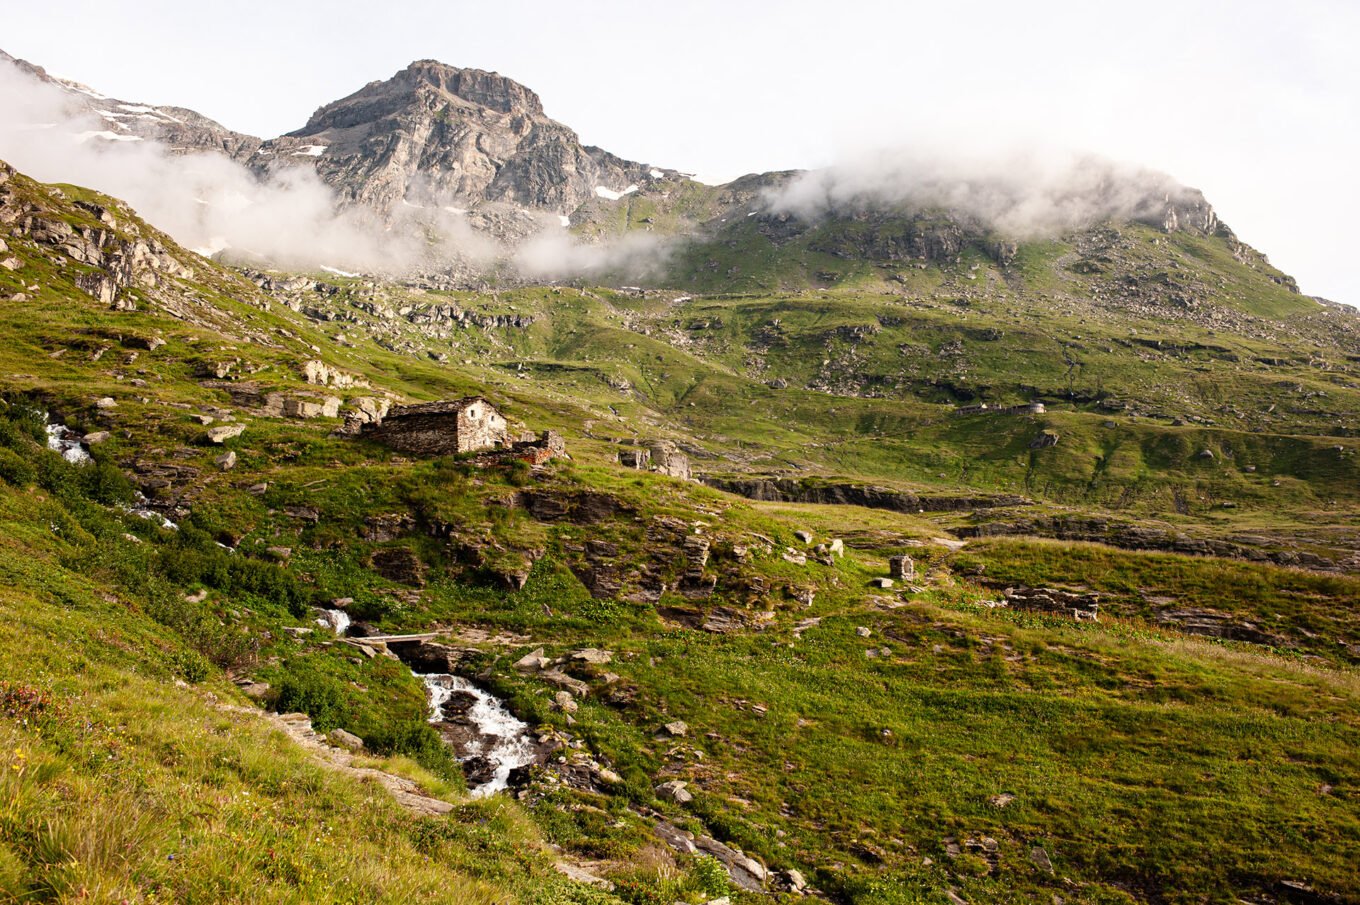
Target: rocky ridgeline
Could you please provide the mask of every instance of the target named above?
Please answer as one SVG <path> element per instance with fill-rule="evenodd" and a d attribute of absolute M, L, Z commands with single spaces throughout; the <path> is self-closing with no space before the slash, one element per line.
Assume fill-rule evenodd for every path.
<path fill-rule="evenodd" d="M 815 483 L 796 478 L 750 478 L 706 476 L 701 480 L 709 486 L 759 501 L 853 505 L 906 513 L 969 511 L 1030 505 L 1032 501 L 1016 495 L 954 494 L 922 494 L 886 488 L 842 483 Z"/>
<path fill-rule="evenodd" d="M 37 192 L 19 193 L 12 184 L 17 173 L 9 166 L 0 162 L 0 225 L 7 229 L 10 239 L 28 240 L 56 266 L 83 265 L 74 275 L 75 284 L 99 301 L 116 309 L 130 309 L 136 305 L 127 289 L 156 289 L 166 278 L 194 279 L 194 270 L 179 260 L 158 237 L 141 235 L 135 223 L 125 221 L 121 229 L 112 209 L 92 202 L 68 200 L 59 188 L 46 188 L 45 193 L 53 204 L 40 204 Z M 24 265 L 20 258 L 12 254 L 7 244 L 1 251 L 0 267 L 16 272 Z"/>
<path fill-rule="evenodd" d="M 500 74 L 419 60 L 387 80 L 372 82 L 349 96 L 319 108 L 302 129 L 262 144 L 251 164 L 264 169 L 308 164 L 348 202 L 360 203 L 386 213 L 404 205 L 437 207 L 497 203 L 567 214 L 597 196 L 598 187 L 621 194 L 630 186 L 656 178 L 652 167 L 623 160 L 596 148 L 583 146 L 573 131 L 546 116 L 537 94 Z"/>

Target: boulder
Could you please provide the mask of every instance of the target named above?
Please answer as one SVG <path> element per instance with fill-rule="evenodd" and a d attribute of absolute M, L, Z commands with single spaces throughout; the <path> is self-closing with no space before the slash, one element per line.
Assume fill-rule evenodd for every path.
<path fill-rule="evenodd" d="M 693 801 L 693 795 L 687 791 L 687 782 L 679 780 L 673 780 L 658 785 L 655 790 L 659 798 L 681 804 L 685 804 Z"/>
<path fill-rule="evenodd" d="M 340 728 L 336 728 L 329 733 L 327 737 L 330 742 L 337 747 L 343 748 L 352 751 L 362 751 L 365 746 L 363 741 L 360 737 Z"/>
<path fill-rule="evenodd" d="M 545 669 L 549 662 L 545 655 L 545 648 L 539 647 L 524 656 L 514 663 L 516 669 Z"/>
<path fill-rule="evenodd" d="M 241 424 L 226 424 L 215 427 L 209 429 L 206 433 L 207 440 L 213 444 L 223 444 L 228 440 L 241 435 L 245 430 L 245 425 Z"/>

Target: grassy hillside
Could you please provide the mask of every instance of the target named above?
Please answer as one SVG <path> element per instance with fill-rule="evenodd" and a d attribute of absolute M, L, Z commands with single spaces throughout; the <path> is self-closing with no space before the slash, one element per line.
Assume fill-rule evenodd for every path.
<path fill-rule="evenodd" d="M 166 261 L 131 272 L 111 304 L 88 290 L 105 266 L 78 262 L 50 227 L 21 226 L 5 241 L 18 266 L 0 271 L 0 604 L 10 636 L 0 655 L 0 901 L 477 901 L 685 903 L 815 895 L 839 902 L 1354 902 L 1360 825 L 1357 520 L 1353 327 L 1203 239 L 1178 244 L 1134 226 L 1117 258 L 1178 263 L 1224 298 L 1162 311 L 1150 295 L 1111 301 L 1062 242 L 1021 249 L 1009 268 L 968 259 L 832 287 L 717 296 L 575 287 L 515 288 L 478 295 L 351 279 L 233 273 L 179 249 L 113 200 L 9 176 L 4 205 L 105 236 L 102 254 L 154 240 Z M 337 600 L 370 631 L 432 633 L 461 652 L 460 669 L 559 747 L 510 794 L 471 800 L 458 764 L 426 720 L 424 687 L 400 661 L 333 638 L 313 621 Z M 412 458 L 343 431 L 341 419 L 284 417 L 282 400 L 435 399 L 482 392 L 520 428 L 561 430 L 572 458 L 543 466 L 473 457 Z M 674 439 L 707 478 L 793 485 L 801 499 L 757 501 L 616 463 L 621 442 Z M 1001 604 L 1011 586 L 1099 594 L 1099 622 Z M 291 710 L 361 737 L 367 752 L 352 764 L 278 716 Z M 689 835 L 759 862 L 760 892 L 675 839 Z M 45 416 L 86 437 L 91 462 L 77 465 L 46 448 Z M 958 412 L 960 404 L 1045 402 L 1044 413 Z M 915 575 L 881 589 L 891 556 L 911 555 Z M 541 646 L 563 674 L 515 665 Z M 569 880 L 563 869 L 604 876 L 612 888 Z M 571 658 L 580 649 L 609 651 L 606 663 Z M 423 810 L 387 790 L 401 779 Z M 321 385 L 312 361 L 344 376 Z M 245 427 L 219 444 L 210 429 Z"/>

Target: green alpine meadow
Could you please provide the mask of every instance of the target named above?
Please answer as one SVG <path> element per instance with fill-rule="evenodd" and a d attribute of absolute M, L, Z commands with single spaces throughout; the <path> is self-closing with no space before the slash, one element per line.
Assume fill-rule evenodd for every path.
<path fill-rule="evenodd" d="M 523 903 L 527 905 L 1021 905 L 1353 905 L 1360 902 L 1360 311 L 1309 295 L 1223 223 L 1203 195 L 1160 175 L 1089 160 L 1060 186 L 1031 186 L 1024 171 L 947 192 L 941 180 L 850 192 L 843 173 L 765 172 L 718 186 L 582 144 L 527 88 L 501 75 L 424 60 L 319 109 L 302 129 L 267 141 L 232 131 L 188 109 L 121 103 L 1 53 L 3 77 L 68 118 L 29 132 L 44 142 L 93 117 L 77 146 L 111 167 L 152 167 L 162 188 L 216 166 L 259 192 L 325 192 L 324 216 L 295 222 L 269 208 L 284 237 L 245 242 L 199 182 L 195 220 L 172 217 L 164 199 L 38 179 L 0 142 L 0 897 L 0 903 Z"/>

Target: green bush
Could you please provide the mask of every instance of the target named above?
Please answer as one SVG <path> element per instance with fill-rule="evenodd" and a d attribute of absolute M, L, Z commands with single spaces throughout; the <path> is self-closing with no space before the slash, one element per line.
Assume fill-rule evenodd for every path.
<path fill-rule="evenodd" d="M 26 487 L 34 483 L 37 479 L 37 471 L 28 461 L 10 448 L 0 447 L 0 479 L 16 487 Z M 0 422 L 0 427 L 8 426 L 8 422 Z"/>
<path fill-rule="evenodd" d="M 452 751 L 434 727 L 422 720 L 408 720 L 384 724 L 377 729 L 364 735 L 365 746 L 378 754 L 400 754 L 408 756 L 441 778 L 460 784 L 463 782 L 463 772 Z"/>
<path fill-rule="evenodd" d="M 339 680 L 297 665 L 293 665 L 279 684 L 275 708 L 279 713 L 301 712 L 310 716 L 314 729 L 323 732 L 342 727 L 346 717 L 345 690 Z"/>

